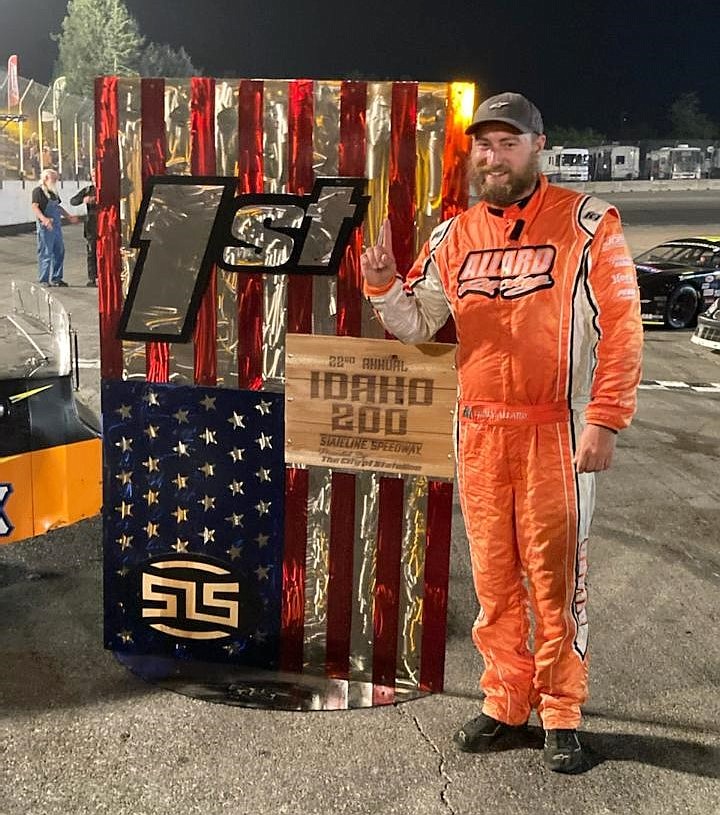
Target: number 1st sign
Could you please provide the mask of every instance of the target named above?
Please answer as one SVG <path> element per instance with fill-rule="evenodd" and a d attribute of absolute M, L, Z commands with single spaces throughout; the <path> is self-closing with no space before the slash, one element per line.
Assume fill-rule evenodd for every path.
<path fill-rule="evenodd" d="M 286 358 L 286 460 L 294 464 L 317 465 L 332 468 L 452 478 L 454 474 L 453 438 L 453 416 L 456 400 L 456 378 L 454 364 L 455 345 L 433 343 L 414 346 L 404 345 L 397 341 L 294 335 L 287 335 Z"/>

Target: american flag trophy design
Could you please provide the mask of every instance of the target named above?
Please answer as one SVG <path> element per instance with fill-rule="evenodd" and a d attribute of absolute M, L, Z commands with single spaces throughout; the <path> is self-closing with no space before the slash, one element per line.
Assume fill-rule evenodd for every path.
<path fill-rule="evenodd" d="M 443 690 L 452 497 L 451 410 L 454 399 L 452 361 L 453 325 L 446 325 L 427 349 L 406 347 L 386 337 L 362 293 L 359 259 L 363 246 L 378 241 L 382 222 L 389 217 L 398 269 L 405 271 L 435 226 L 467 207 L 465 128 L 473 115 L 475 87 L 465 83 L 106 77 L 96 79 L 95 100 L 103 449 L 104 642 L 122 662 L 141 677 L 191 694 L 232 704 L 299 709 L 326 709 L 381 705 Z"/>

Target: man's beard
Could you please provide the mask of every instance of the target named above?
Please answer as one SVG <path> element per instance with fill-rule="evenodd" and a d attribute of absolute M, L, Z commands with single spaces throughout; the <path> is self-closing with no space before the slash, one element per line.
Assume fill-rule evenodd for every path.
<path fill-rule="evenodd" d="M 490 204 L 501 207 L 506 207 L 519 200 L 533 189 L 539 172 L 539 156 L 533 152 L 524 168 L 518 172 L 514 172 L 504 165 L 499 164 L 490 166 L 471 157 L 469 161 L 469 179 L 478 198 Z M 507 172 L 507 181 L 501 184 L 488 180 L 488 174 L 498 172 Z"/>

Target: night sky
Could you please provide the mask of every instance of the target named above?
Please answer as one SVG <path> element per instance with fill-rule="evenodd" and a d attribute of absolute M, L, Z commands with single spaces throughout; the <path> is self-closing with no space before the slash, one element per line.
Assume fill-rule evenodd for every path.
<path fill-rule="evenodd" d="M 267 0 L 263 3 L 238 0 L 126 0 L 148 39 L 186 47 L 194 62 L 206 75 L 301 78 L 466 79 L 477 82 L 483 94 L 516 89 L 531 97 L 542 110 L 547 124 L 592 126 L 612 136 L 619 131 L 623 119 L 636 128 L 644 122 L 666 131 L 664 117 L 672 100 L 683 91 L 697 91 L 704 111 L 717 121 L 720 117 L 720 16 L 716 2 L 693 0 L 662 4 L 648 0 L 592 2 L 517 0 L 513 3 L 448 0 L 364 0 L 360 2 L 337 0 Z M 47 83 L 57 51 L 48 33 L 59 31 L 66 0 L 0 0 L 0 60 L 17 51 L 21 74 Z"/>

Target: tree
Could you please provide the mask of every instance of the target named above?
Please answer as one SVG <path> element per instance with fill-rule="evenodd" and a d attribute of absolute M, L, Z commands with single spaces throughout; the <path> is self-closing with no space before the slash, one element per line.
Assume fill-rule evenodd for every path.
<path fill-rule="evenodd" d="M 98 76 L 135 74 L 139 54 L 144 44 L 144 40 L 139 31 L 138 24 L 129 12 L 123 0 L 69 0 L 61 32 L 56 38 L 60 47 L 56 73 L 66 76 L 68 92 L 88 96 L 92 96 L 94 78 Z"/>
<path fill-rule="evenodd" d="M 670 120 L 672 128 L 672 135 L 678 139 L 714 139 L 718 132 L 718 128 L 700 108 L 700 101 L 697 92 L 686 92 L 674 100 L 670 107 Z"/>
<path fill-rule="evenodd" d="M 607 143 L 607 136 L 588 127 L 580 129 L 572 127 L 553 126 L 548 129 L 547 136 L 547 146 L 584 147 L 596 146 Z"/>
<path fill-rule="evenodd" d="M 175 49 L 168 44 L 162 44 L 150 42 L 142 52 L 138 64 L 138 70 L 141 76 L 148 77 L 182 77 L 195 76 L 200 73 L 193 65 L 191 57 L 183 47 Z"/>

